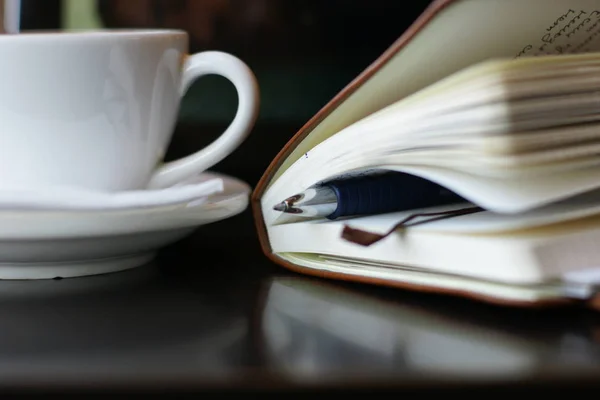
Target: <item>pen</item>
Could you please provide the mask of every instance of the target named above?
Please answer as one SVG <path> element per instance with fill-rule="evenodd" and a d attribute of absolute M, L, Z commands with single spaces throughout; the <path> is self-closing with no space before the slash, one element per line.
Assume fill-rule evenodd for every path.
<path fill-rule="evenodd" d="M 378 214 L 465 202 L 463 198 L 435 183 L 420 177 L 399 172 L 386 172 L 386 173 L 336 180 L 311 188 L 288 198 L 273 207 L 275 211 L 306 217 L 321 217 L 329 219 L 334 219 L 347 216 Z"/>

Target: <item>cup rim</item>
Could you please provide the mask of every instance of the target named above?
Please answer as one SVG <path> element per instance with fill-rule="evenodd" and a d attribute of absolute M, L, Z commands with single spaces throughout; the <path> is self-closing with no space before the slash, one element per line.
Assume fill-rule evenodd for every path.
<path fill-rule="evenodd" d="M 6 41 L 49 40 L 55 40 L 59 38 L 66 39 L 90 39 L 121 38 L 145 38 L 156 37 L 179 36 L 183 36 L 187 37 L 187 32 L 179 29 L 154 29 L 132 28 L 120 28 L 116 29 L 108 28 L 95 28 L 97 29 L 49 30 L 33 30 L 15 33 L 0 34 L 0 42 Z"/>

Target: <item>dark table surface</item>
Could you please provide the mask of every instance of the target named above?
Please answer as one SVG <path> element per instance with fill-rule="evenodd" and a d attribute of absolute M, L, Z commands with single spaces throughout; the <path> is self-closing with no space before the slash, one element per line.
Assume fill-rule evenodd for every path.
<path fill-rule="evenodd" d="M 472 394 L 536 389 L 541 392 L 587 390 L 600 382 L 600 317 L 588 311 L 568 309 L 539 311 L 508 309 L 455 298 L 321 280 L 288 272 L 266 260 L 259 247 L 250 210 L 233 218 L 201 228 L 193 235 L 163 250 L 152 265 L 126 272 L 86 278 L 30 282 L 0 282 L 0 390 L 107 390 L 126 389 L 146 392 L 259 391 L 302 391 L 310 394 L 320 389 L 373 390 L 468 391 Z M 235 155 L 214 168 L 241 178 L 254 185 L 267 164 L 297 127 L 260 125 L 253 136 Z M 190 152 L 216 130 L 180 127 L 170 157 Z"/>

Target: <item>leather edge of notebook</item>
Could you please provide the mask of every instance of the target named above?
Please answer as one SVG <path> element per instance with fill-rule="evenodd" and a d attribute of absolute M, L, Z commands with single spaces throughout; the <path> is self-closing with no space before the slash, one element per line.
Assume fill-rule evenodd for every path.
<path fill-rule="evenodd" d="M 259 244 L 263 253 L 270 259 L 274 262 L 279 264 L 279 259 L 274 259 L 273 253 L 271 248 L 267 230 L 262 211 L 262 206 L 260 201 L 260 197 L 255 197 L 253 193 L 251 198 L 250 205 L 252 212 L 253 217 L 255 224 L 255 230 L 257 233 Z"/>
<path fill-rule="evenodd" d="M 260 201 L 266 187 L 281 164 L 307 135 L 322 121 L 383 66 L 397 53 L 442 10 L 448 6 L 462 0 L 434 0 L 394 43 L 361 73 L 346 86 L 310 119 L 284 146 L 271 162 L 252 192 L 251 199 L 251 205 L 261 248 L 268 257 L 271 252 L 268 236 L 262 213 Z"/>
<path fill-rule="evenodd" d="M 341 281 L 394 288 L 414 292 L 427 293 L 446 296 L 457 297 L 498 306 L 518 308 L 538 309 L 542 309 L 562 307 L 570 307 L 581 305 L 581 301 L 564 298 L 560 298 L 537 301 L 522 301 L 490 296 L 470 291 L 455 289 L 446 289 L 423 285 L 417 285 L 404 282 L 340 273 L 299 266 L 288 262 L 272 254 L 271 259 L 275 261 L 280 265 L 293 272 L 308 276 L 312 276 L 334 281 Z M 600 312 L 600 294 L 597 300 L 597 308 Z"/>

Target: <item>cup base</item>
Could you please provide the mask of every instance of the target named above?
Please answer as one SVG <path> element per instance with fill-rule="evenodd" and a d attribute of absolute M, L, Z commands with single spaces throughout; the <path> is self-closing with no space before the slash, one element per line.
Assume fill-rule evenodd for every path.
<path fill-rule="evenodd" d="M 0 259 L 0 280 L 46 280 L 64 278 L 72 278 L 105 274 L 119 272 L 136 268 L 150 263 L 155 256 L 155 252 L 109 259 L 55 262 L 14 263 L 10 262 L 3 263 Z"/>

